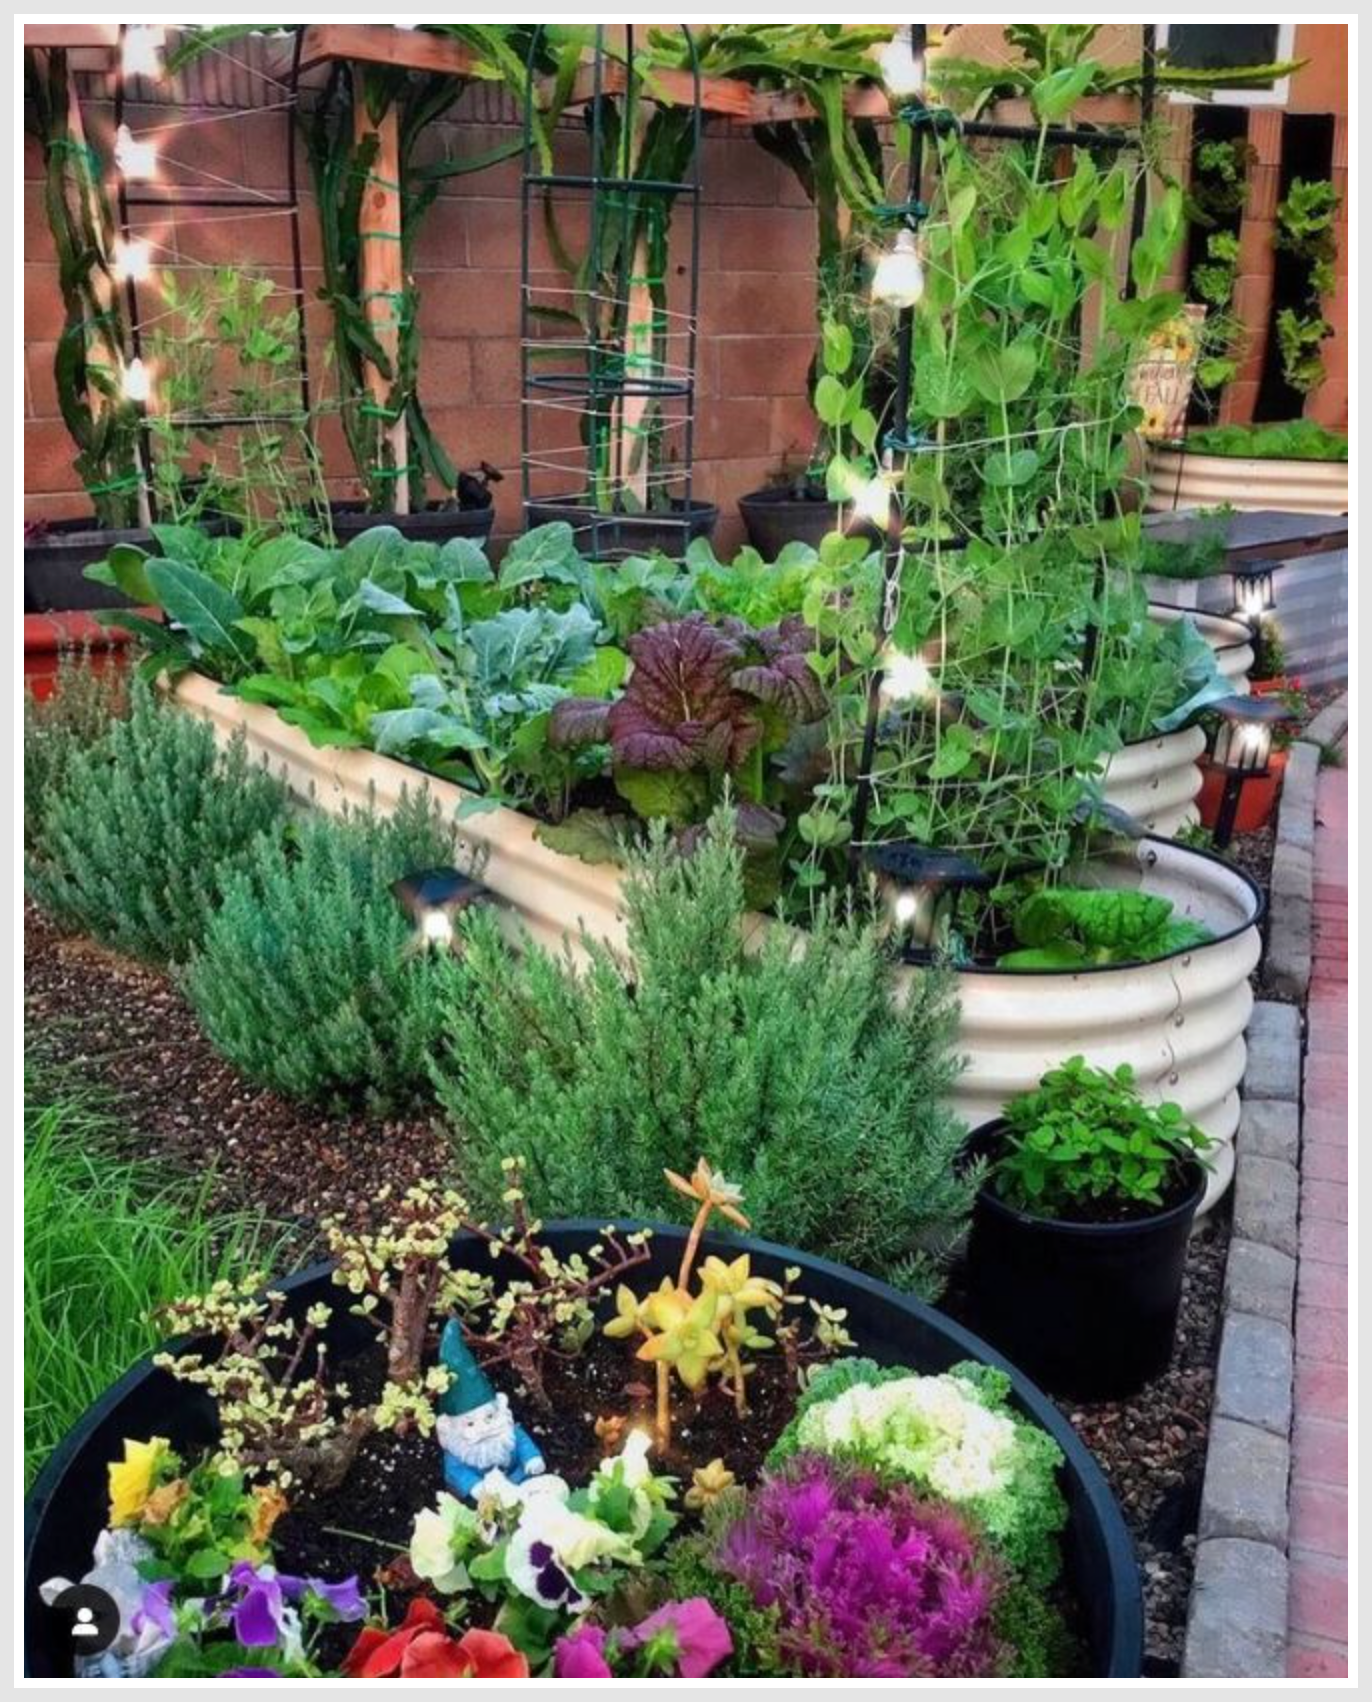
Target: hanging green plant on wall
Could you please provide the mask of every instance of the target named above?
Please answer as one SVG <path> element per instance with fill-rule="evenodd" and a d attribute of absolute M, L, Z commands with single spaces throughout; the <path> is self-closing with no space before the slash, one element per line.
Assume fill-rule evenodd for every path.
<path fill-rule="evenodd" d="M 1191 288 L 1208 310 L 1202 336 L 1202 351 L 1197 366 L 1197 382 L 1215 404 L 1223 387 L 1235 378 L 1247 339 L 1246 326 L 1233 308 L 1241 255 L 1238 230 L 1248 198 L 1250 169 L 1256 160 L 1256 152 L 1245 139 L 1203 140 L 1196 149 L 1187 201 L 1188 218 L 1208 230 L 1204 256 L 1191 270 Z"/>
<path fill-rule="evenodd" d="M 1342 202 L 1331 182 L 1295 179 L 1277 210 L 1276 248 L 1295 257 L 1305 268 L 1304 299 L 1299 306 L 1280 309 L 1276 323 L 1283 376 L 1291 388 L 1305 396 L 1322 384 L 1325 374 L 1321 348 L 1334 329 L 1323 313 L 1323 301 L 1335 289 L 1337 249 L 1335 225 Z"/>

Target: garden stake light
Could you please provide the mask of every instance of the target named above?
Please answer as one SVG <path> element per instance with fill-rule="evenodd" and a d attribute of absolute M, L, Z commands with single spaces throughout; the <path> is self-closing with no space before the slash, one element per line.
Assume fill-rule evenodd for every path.
<path fill-rule="evenodd" d="M 946 945 L 959 892 L 990 886 L 992 877 L 969 857 L 907 842 L 894 841 L 869 849 L 865 860 L 877 874 L 890 901 L 893 918 L 902 941 L 902 956 L 907 963 L 926 962 Z"/>
<path fill-rule="evenodd" d="M 467 907 L 488 897 L 488 888 L 453 868 L 446 867 L 410 873 L 393 882 L 391 890 L 416 926 L 412 950 L 450 949 L 454 946 L 456 917 Z"/>
<path fill-rule="evenodd" d="M 1250 696 L 1234 696 L 1220 701 L 1212 706 L 1220 718 L 1213 745 L 1212 763 L 1225 777 L 1224 790 L 1212 842 L 1217 849 L 1224 849 L 1231 841 L 1243 786 L 1249 778 L 1267 775 L 1275 724 L 1290 719 L 1290 712 L 1279 699 Z"/>
<path fill-rule="evenodd" d="M 1249 562 L 1233 570 L 1232 579 L 1236 615 L 1247 622 L 1256 634 L 1264 617 L 1275 609 L 1273 578 L 1274 563 L 1263 560 Z"/>

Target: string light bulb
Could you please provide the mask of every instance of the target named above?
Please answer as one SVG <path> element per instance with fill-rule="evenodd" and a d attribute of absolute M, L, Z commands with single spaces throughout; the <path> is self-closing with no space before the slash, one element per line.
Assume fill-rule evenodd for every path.
<path fill-rule="evenodd" d="M 159 77 L 163 72 L 162 53 L 165 46 L 166 28 L 159 25 L 129 25 L 124 35 L 122 51 L 122 68 L 125 78 L 136 76 Z"/>
<path fill-rule="evenodd" d="M 121 124 L 117 130 L 114 151 L 114 158 L 117 169 L 128 182 L 150 181 L 156 176 L 157 160 L 157 146 L 152 140 L 140 140 L 134 137 L 127 124 Z"/>
<path fill-rule="evenodd" d="M 853 517 L 868 521 L 884 529 L 890 526 L 893 495 L 892 486 L 886 475 L 879 474 L 857 486 L 853 499 Z"/>
<path fill-rule="evenodd" d="M 908 99 L 918 95 L 923 91 L 926 79 L 925 55 L 922 48 L 916 49 L 914 42 L 914 26 L 907 23 L 898 27 L 889 41 L 878 50 L 876 57 L 882 80 L 889 93 L 898 99 Z"/>
<path fill-rule="evenodd" d="M 124 367 L 121 380 L 122 393 L 125 399 L 134 403 L 145 404 L 151 399 L 152 380 L 150 371 L 141 358 L 135 358 Z"/>
<path fill-rule="evenodd" d="M 153 261 L 151 245 L 146 240 L 115 238 L 112 262 L 112 272 L 117 280 L 143 282 L 151 278 Z"/>
<path fill-rule="evenodd" d="M 919 655 L 910 655 L 890 647 L 883 656 L 880 692 L 883 698 L 895 702 L 928 697 L 933 687 L 933 676 L 927 663 Z"/>
<path fill-rule="evenodd" d="M 874 271 L 871 294 L 873 302 L 901 309 L 912 309 L 923 296 L 925 281 L 914 231 L 903 229 L 897 235 L 892 246 L 881 255 Z"/>

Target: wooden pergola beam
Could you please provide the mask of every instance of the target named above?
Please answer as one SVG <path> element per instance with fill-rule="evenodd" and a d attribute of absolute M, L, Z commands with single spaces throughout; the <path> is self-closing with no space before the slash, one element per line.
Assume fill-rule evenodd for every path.
<path fill-rule="evenodd" d="M 78 24 L 24 24 L 24 44 L 26 48 L 57 49 L 116 48 L 119 41 L 119 27 L 118 23 L 104 24 L 92 21 Z"/>
<path fill-rule="evenodd" d="M 699 79 L 699 103 L 702 110 L 748 126 L 810 120 L 820 116 L 812 104 L 796 92 L 760 90 L 742 79 L 702 74 Z M 639 89 L 644 98 L 675 106 L 692 106 L 696 97 L 696 79 L 690 70 L 656 68 L 638 74 Z M 847 89 L 844 106 L 850 116 L 877 119 L 892 117 L 890 101 L 884 89 L 876 82 Z M 622 95 L 627 89 L 628 73 L 623 61 L 607 60 L 601 68 L 600 94 L 608 96 Z M 577 73 L 567 104 L 570 108 L 592 101 L 596 91 L 594 68 L 588 64 Z M 552 79 L 540 80 L 541 100 L 546 108 L 553 85 Z"/>
<path fill-rule="evenodd" d="M 311 24 L 306 29 L 301 61 L 301 70 L 330 60 L 345 59 L 374 65 L 464 76 L 471 74 L 475 61 L 471 51 L 463 42 L 417 30 L 401 30 L 388 25 Z"/>

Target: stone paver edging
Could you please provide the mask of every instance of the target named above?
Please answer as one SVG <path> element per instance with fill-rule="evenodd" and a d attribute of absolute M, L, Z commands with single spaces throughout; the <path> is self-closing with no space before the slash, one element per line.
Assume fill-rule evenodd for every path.
<path fill-rule="evenodd" d="M 1233 1231 L 1225 1274 L 1219 1355 L 1199 1522 L 1195 1570 L 1182 1667 L 1185 1677 L 1285 1677 L 1288 1669 L 1293 1394 L 1296 1368 L 1295 1319 L 1301 1208 L 1302 1013 L 1296 1005 L 1258 1002 L 1247 1032 L 1249 1059 L 1236 1153 Z M 1303 1002 L 1309 989 L 1315 954 L 1315 804 L 1321 750 L 1335 746 L 1348 730 L 1346 696 L 1317 716 L 1288 756 L 1274 857 L 1266 974 L 1275 990 Z"/>

